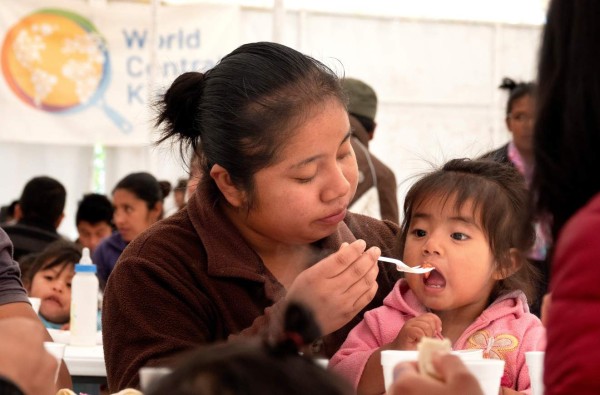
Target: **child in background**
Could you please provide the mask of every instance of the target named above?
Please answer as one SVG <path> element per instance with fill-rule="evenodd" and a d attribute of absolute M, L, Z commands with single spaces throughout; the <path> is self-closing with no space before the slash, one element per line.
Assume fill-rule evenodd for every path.
<path fill-rule="evenodd" d="M 428 174 L 411 187 L 406 197 L 401 237 L 403 261 L 412 266 L 428 264 L 436 268 L 427 275 L 406 274 L 386 298 L 383 306 L 365 313 L 363 321 L 352 330 L 341 348 L 330 361 L 330 367 L 349 379 L 361 394 L 385 393 L 380 356 L 380 352 L 387 349 L 414 350 L 421 337 L 449 338 L 455 350 L 468 349 L 483 349 L 485 358 L 496 358 L 505 360 L 505 372 L 501 383 L 504 395 L 531 388 L 525 364 L 525 351 L 542 350 L 545 342 L 544 328 L 538 318 L 529 312 L 527 297 L 533 296 L 535 275 L 534 269 L 525 256 L 535 237 L 529 214 L 527 189 L 522 177 L 514 168 L 491 161 L 457 159 L 449 162 L 441 169 Z"/>
<path fill-rule="evenodd" d="M 38 254 L 30 268 L 23 275 L 23 281 L 30 297 L 36 297 L 41 299 L 39 314 L 40 318 L 47 328 L 58 329 L 65 329 L 70 321 L 71 293 L 71 284 L 74 273 L 74 268 L 81 258 L 81 249 L 77 244 L 63 240 L 59 240 L 48 245 L 42 252 Z"/>
<path fill-rule="evenodd" d="M 309 310 L 296 303 L 290 303 L 286 309 L 282 333 L 277 340 L 265 341 L 260 339 L 242 340 L 205 346 L 190 354 L 185 352 L 181 360 L 181 365 L 170 374 L 151 384 L 147 395 L 160 395 L 164 394 L 177 395 L 245 394 L 296 395 L 314 394 L 329 395 L 352 395 L 353 391 L 350 385 L 343 379 L 327 371 L 309 358 L 299 354 L 299 350 L 321 336 L 320 330 Z"/>
<path fill-rule="evenodd" d="M 79 236 L 76 242 L 82 246 L 90 249 L 91 254 L 102 240 L 108 237 L 112 234 L 114 228 L 112 223 L 113 209 L 111 201 L 103 194 L 90 193 L 84 195 L 78 206 L 76 214 L 76 225 Z"/>

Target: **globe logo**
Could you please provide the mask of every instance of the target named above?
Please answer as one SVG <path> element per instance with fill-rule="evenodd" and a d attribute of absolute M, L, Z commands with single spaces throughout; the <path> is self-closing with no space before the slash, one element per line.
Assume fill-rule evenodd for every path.
<path fill-rule="evenodd" d="M 104 102 L 104 93 L 110 82 L 110 59 L 105 40 L 90 21 L 70 11 L 58 9 L 41 9 L 26 16 L 8 30 L 2 46 L 1 59 L 3 74 L 10 89 L 22 101 L 33 108 L 52 113 L 73 113 L 94 105 L 99 106 L 110 119 L 124 132 L 131 131 L 132 125 Z"/>

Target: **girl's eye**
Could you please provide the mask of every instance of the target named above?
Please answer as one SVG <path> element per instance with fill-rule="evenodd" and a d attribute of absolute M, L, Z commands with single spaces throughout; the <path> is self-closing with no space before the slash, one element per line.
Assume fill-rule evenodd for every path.
<path fill-rule="evenodd" d="M 52 281 L 53 280 L 53 276 L 49 275 L 44 275 L 43 278 L 48 281 Z"/>
<path fill-rule="evenodd" d="M 427 234 L 426 233 L 424 230 L 420 229 L 414 229 L 412 233 L 417 237 L 423 237 Z"/>
<path fill-rule="evenodd" d="M 466 234 L 458 232 L 454 232 L 456 233 L 452 233 L 451 237 L 456 240 L 463 241 L 468 239 L 468 237 Z"/>
<path fill-rule="evenodd" d="M 69 288 L 71 288 L 71 284 L 69 281 L 67 284 L 68 289 Z"/>

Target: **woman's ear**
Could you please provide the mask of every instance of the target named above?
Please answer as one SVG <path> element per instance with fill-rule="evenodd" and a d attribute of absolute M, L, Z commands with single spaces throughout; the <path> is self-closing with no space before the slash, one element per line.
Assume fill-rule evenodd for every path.
<path fill-rule="evenodd" d="M 150 211 L 150 215 L 153 219 L 155 221 L 162 218 L 161 217 L 163 213 L 163 203 L 162 201 L 158 201 Z"/>
<path fill-rule="evenodd" d="M 245 196 L 244 192 L 239 189 L 232 181 L 230 176 L 227 170 L 218 164 L 214 164 L 210 171 L 210 175 L 214 180 L 217 186 L 223 195 L 230 205 L 234 207 L 238 208 L 242 207 L 245 201 Z"/>
<path fill-rule="evenodd" d="M 520 258 L 519 260 L 520 255 L 519 251 L 515 248 L 511 248 L 509 251 L 510 266 L 506 268 L 499 268 L 495 273 L 494 278 L 497 280 L 501 280 L 509 277 L 517 271 L 519 270 L 520 266 Z"/>

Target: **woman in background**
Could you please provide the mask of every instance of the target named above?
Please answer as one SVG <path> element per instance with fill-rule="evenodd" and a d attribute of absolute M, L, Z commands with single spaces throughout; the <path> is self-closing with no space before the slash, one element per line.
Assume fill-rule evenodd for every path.
<path fill-rule="evenodd" d="M 103 289 L 119 257 L 127 245 L 142 232 L 161 218 L 163 213 L 163 200 L 170 193 L 168 189 L 163 190 L 161 185 L 154 176 L 145 172 L 131 173 L 119 181 L 113 190 L 112 197 L 114 210 L 113 221 L 117 229 L 111 236 L 103 240 L 94 252 L 92 259 L 97 266 L 97 274 Z"/>
<path fill-rule="evenodd" d="M 535 95 L 536 87 L 533 82 L 516 82 L 509 78 L 504 78 L 499 88 L 508 91 L 505 120 L 507 128 L 512 135 L 511 141 L 499 148 L 484 155 L 483 158 L 510 165 L 516 168 L 523 176 L 528 187 L 530 187 L 534 169 L 533 124 L 535 109 Z M 536 238 L 535 243 L 527 255 L 532 264 L 539 270 L 541 277 L 536 288 L 536 296 L 531 306 L 531 312 L 539 316 L 542 297 L 546 293 L 549 280 L 549 266 L 546 259 L 547 249 L 551 240 L 547 226 L 547 221 L 536 221 L 534 224 L 536 232 Z"/>

